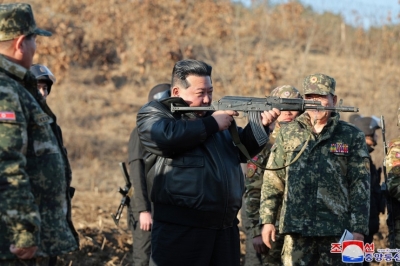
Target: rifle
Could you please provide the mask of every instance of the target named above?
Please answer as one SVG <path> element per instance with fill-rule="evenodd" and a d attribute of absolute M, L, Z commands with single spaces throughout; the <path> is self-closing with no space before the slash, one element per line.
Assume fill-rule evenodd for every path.
<path fill-rule="evenodd" d="M 381 185 L 381 190 L 382 192 L 385 196 L 387 202 L 388 214 L 388 219 L 390 225 L 391 223 L 391 226 L 389 226 L 389 231 L 394 229 L 395 223 L 392 211 L 392 203 L 387 186 L 387 178 L 386 163 L 387 149 L 388 147 L 386 142 L 385 131 L 385 125 L 384 116 L 381 115 L 381 130 L 382 132 L 383 150 L 384 155 L 383 160 L 382 170 L 384 177 L 384 181 Z M 392 231 L 393 232 L 389 232 L 389 242 L 390 248 L 394 248 L 394 232 Z"/>
<path fill-rule="evenodd" d="M 187 111 L 191 112 L 196 111 L 205 111 L 228 110 L 232 110 L 240 112 L 259 112 L 271 110 L 272 108 L 276 108 L 282 111 L 304 111 L 309 109 L 325 111 L 348 112 L 357 112 L 360 110 L 356 107 L 347 107 L 339 105 L 338 107 L 328 107 L 322 106 L 320 101 L 309 100 L 305 100 L 298 98 L 282 98 L 269 96 L 264 98 L 247 97 L 237 96 L 226 96 L 217 101 L 213 101 L 209 107 L 196 107 L 176 106 L 171 103 L 171 112 L 180 111 Z"/>
<path fill-rule="evenodd" d="M 129 207 L 131 197 L 133 196 L 133 188 L 131 182 L 130 182 L 128 173 L 126 167 L 125 162 L 119 162 L 119 165 L 126 184 L 124 188 L 119 187 L 118 193 L 119 192 L 123 196 L 121 200 L 120 204 L 115 215 L 111 214 L 112 217 L 114 221 L 117 226 L 119 225 L 119 221 L 122 215 L 123 210 L 125 206 Z"/>
<path fill-rule="evenodd" d="M 173 113 L 177 111 L 188 112 L 206 111 L 227 110 L 231 110 L 244 113 L 244 116 L 248 116 L 249 122 L 257 142 L 260 146 L 265 145 L 268 139 L 268 135 L 265 131 L 261 121 L 261 117 L 258 113 L 276 108 L 282 111 L 298 111 L 302 112 L 306 110 L 330 111 L 343 112 L 357 112 L 360 110 L 356 107 L 348 107 L 342 106 L 342 100 L 340 100 L 338 107 L 330 107 L 322 106 L 321 101 L 308 100 L 304 100 L 300 98 L 282 98 L 269 96 L 269 97 L 262 98 L 235 96 L 226 96 L 217 101 L 213 101 L 210 106 L 204 107 L 190 107 L 183 101 L 171 103 L 171 112 Z M 235 121 L 234 119 L 229 129 L 234 143 L 246 157 L 250 161 L 262 169 L 267 170 L 278 170 L 282 168 L 272 169 L 267 169 L 260 165 L 252 159 L 247 150 L 241 142 L 237 130 Z M 293 164 L 296 159 L 289 164 Z"/>

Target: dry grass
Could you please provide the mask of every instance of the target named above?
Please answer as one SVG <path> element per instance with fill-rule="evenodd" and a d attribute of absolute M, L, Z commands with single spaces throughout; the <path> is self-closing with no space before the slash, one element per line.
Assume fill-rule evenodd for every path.
<path fill-rule="evenodd" d="M 175 1 L 153 0 L 65 0 L 61 1 L 31 0 L 38 25 L 54 32 L 53 38 L 38 37 L 38 49 L 34 62 L 47 64 L 55 74 L 58 80 L 48 99 L 49 104 L 58 116 L 73 169 L 73 186 L 78 187 L 73 203 L 73 218 L 81 235 L 82 243 L 80 252 L 66 256 L 60 265 L 128 265 L 131 261 L 127 253 L 133 243 L 123 221 L 121 228 L 115 227 L 109 215 L 118 206 L 120 198 L 116 191 L 124 183 L 118 168 L 118 161 L 126 161 L 127 153 L 126 145 L 131 131 L 135 125 L 137 111 L 146 100 L 148 90 L 156 84 L 168 82 L 174 61 L 184 58 L 193 58 L 205 61 L 213 65 L 213 81 L 216 99 L 225 95 L 264 96 L 277 85 L 292 84 L 301 89 L 303 76 L 314 73 L 325 73 L 337 79 L 337 95 L 344 100 L 344 105 L 353 105 L 359 107 L 362 115 L 384 115 L 387 123 L 387 139 L 397 136 L 399 132 L 395 124 L 395 111 L 399 104 L 400 60 L 399 26 L 377 28 L 367 32 L 359 28 L 354 28 L 344 25 L 340 17 L 330 14 L 316 15 L 294 1 L 274 9 L 263 4 L 250 10 L 223 0 L 219 1 L 209 0 L 199 1 L 191 0 Z M 377 246 L 386 246 L 387 229 L 382 216 L 381 230 L 376 239 Z M 383 159 L 381 141 L 372 156 L 379 167 Z"/>

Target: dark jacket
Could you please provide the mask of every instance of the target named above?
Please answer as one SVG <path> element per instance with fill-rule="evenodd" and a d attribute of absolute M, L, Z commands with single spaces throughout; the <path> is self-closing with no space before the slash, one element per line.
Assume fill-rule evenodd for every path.
<path fill-rule="evenodd" d="M 380 180 L 380 176 L 381 170 L 376 168 L 371 159 L 370 157 L 370 161 L 371 183 L 370 208 L 369 227 L 369 235 L 373 235 L 379 231 L 379 214 L 380 212 L 384 213 L 384 204 L 382 204 L 383 199 L 383 195 L 381 191 Z"/>
<path fill-rule="evenodd" d="M 140 141 L 137 130 L 135 127 L 131 133 L 128 145 L 128 154 L 129 174 L 130 180 L 134 188 L 134 196 L 132 200 L 129 208 L 132 213 L 136 217 L 139 213 L 143 211 L 147 211 L 151 212 L 151 205 L 150 200 L 148 194 L 148 186 L 146 181 L 144 160 L 145 152 L 144 148 Z"/>
<path fill-rule="evenodd" d="M 181 98 L 168 98 L 159 101 L 153 101 L 142 107 L 137 116 L 138 133 L 142 143 L 147 151 L 146 162 L 149 166 L 147 178 L 153 182 L 151 198 L 154 204 L 153 216 L 154 220 L 197 227 L 220 229 L 232 226 L 241 206 L 244 189 L 244 179 L 240 164 L 246 162 L 246 159 L 233 144 L 229 130 L 219 131 L 217 121 L 208 112 L 202 119 L 180 113 L 171 113 L 170 108 L 171 103 L 185 105 Z M 240 139 L 252 156 L 258 153 L 262 148 L 257 143 L 249 125 L 243 129 L 238 128 Z M 267 132 L 268 128 L 264 127 Z"/>

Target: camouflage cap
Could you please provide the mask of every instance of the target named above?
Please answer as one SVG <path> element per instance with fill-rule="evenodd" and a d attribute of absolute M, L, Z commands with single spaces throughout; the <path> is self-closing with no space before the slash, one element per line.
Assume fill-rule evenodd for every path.
<path fill-rule="evenodd" d="M 271 92 L 270 96 L 284 98 L 302 98 L 300 92 L 294 87 L 290 85 L 284 85 L 282 86 L 277 87 Z"/>
<path fill-rule="evenodd" d="M 50 36 L 53 34 L 51 32 L 41 29 L 37 28 L 34 18 L 31 6 L 25 3 L 14 3 L 10 4 L 0 4 L 0 41 L 6 41 L 11 40 L 19 36 L 24 35 L 35 34 L 43 36 Z"/>
<path fill-rule="evenodd" d="M 304 90 L 304 95 L 309 94 L 327 95 L 330 94 L 335 95 L 335 90 L 336 82 L 333 78 L 323 74 L 314 74 L 307 76 L 304 80 L 303 84 Z"/>

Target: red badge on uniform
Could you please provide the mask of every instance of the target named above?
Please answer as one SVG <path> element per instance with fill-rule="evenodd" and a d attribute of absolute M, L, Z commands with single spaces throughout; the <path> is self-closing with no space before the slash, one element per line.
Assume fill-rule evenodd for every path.
<path fill-rule="evenodd" d="M 253 177 L 257 169 L 257 166 L 253 163 L 250 161 L 247 164 L 247 170 L 246 177 L 250 178 Z M 252 158 L 253 161 L 257 161 L 258 160 L 258 156 L 256 156 Z"/>
<path fill-rule="evenodd" d="M 400 158 L 400 152 L 396 152 L 395 156 L 396 158 Z"/>
<path fill-rule="evenodd" d="M 16 120 L 16 117 L 15 112 L 4 111 L 0 111 L 0 120 Z"/>

